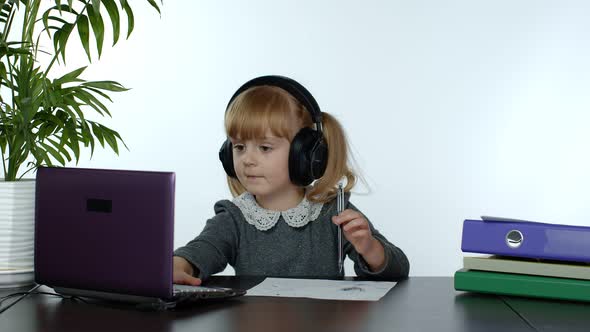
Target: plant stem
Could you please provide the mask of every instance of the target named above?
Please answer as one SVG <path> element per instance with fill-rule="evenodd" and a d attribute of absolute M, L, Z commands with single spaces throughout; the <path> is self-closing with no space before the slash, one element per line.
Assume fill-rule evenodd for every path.
<path fill-rule="evenodd" d="M 19 178 L 19 180 L 23 178 L 25 174 L 26 175 L 29 172 L 37 168 L 38 168 L 37 164 L 36 166 L 34 166 L 25 171 Z"/>
<path fill-rule="evenodd" d="M 1 146 L 0 145 L 1 152 L 0 157 L 2 158 L 2 162 L 4 177 L 5 178 L 7 177 L 6 166 L 5 160 L 4 158 L 5 152 L 3 147 Z"/>

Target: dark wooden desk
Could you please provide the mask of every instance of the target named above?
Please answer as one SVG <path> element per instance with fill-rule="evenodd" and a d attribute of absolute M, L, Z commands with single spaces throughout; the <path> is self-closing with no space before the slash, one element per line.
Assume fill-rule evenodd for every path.
<path fill-rule="evenodd" d="M 12 332 L 45 331 L 160 331 L 164 332 L 201 331 L 278 331 L 282 332 L 299 331 L 454 331 L 534 331 L 530 324 L 538 324 L 543 331 L 582 330 L 587 331 L 590 324 L 590 308 L 578 303 L 532 300 L 457 292 L 453 288 L 453 279 L 449 277 L 413 277 L 398 283 L 384 298 L 377 302 L 317 300 L 298 298 L 245 297 L 166 312 L 148 312 L 75 302 L 45 295 L 36 295 L 25 298 L 0 316 L 0 331 Z M 213 277 L 211 284 L 248 288 L 263 280 L 229 277 Z M 0 297 L 15 291 L 11 290 L 0 292 Z M 522 318 L 515 310 L 522 311 Z"/>
<path fill-rule="evenodd" d="M 557 331 L 578 332 L 586 332 L 590 331 L 590 304 L 586 304 L 582 302 L 558 301 L 543 301 L 527 298 L 502 296 L 502 299 L 517 312 L 538 331 L 557 332 Z"/>

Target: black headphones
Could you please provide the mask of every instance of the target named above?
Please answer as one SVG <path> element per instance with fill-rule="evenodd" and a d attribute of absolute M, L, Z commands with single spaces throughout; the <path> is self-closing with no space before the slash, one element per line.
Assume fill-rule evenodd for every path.
<path fill-rule="evenodd" d="M 268 85 L 278 87 L 284 89 L 299 101 L 311 115 L 312 119 L 316 126 L 315 130 L 308 127 L 305 127 L 298 131 L 291 143 L 289 155 L 289 175 L 292 183 L 301 186 L 307 186 L 314 180 L 319 179 L 324 173 L 327 165 L 328 153 L 328 148 L 323 136 L 322 129 L 322 113 L 315 99 L 307 89 L 294 80 L 287 77 L 270 75 L 255 78 L 247 82 L 238 89 L 233 95 L 228 104 L 227 108 L 239 94 L 252 87 Z M 233 161 L 232 144 L 228 138 L 222 145 L 219 151 L 219 158 L 226 172 L 230 177 L 237 178 L 234 167 Z"/>

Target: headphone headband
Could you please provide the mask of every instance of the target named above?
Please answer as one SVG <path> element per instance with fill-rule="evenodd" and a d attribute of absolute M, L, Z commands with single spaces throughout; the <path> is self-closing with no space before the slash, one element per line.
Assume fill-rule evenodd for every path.
<path fill-rule="evenodd" d="M 316 128 L 320 133 L 322 130 L 322 113 L 318 104 L 312 95 L 303 85 L 292 79 L 284 76 L 272 75 L 268 75 L 255 78 L 242 85 L 231 97 L 226 108 L 226 110 L 237 96 L 246 90 L 252 87 L 268 85 L 278 87 L 284 89 L 299 101 L 311 115 L 312 121 L 316 124 Z"/>

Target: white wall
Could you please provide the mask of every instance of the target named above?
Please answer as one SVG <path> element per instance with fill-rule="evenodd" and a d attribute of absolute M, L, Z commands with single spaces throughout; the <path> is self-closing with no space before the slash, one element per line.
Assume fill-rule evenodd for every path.
<path fill-rule="evenodd" d="M 295 78 L 312 90 L 322 109 L 337 116 L 345 126 L 360 165 L 372 189 L 371 195 L 353 195 L 353 200 L 391 241 L 404 249 L 411 262 L 411 275 L 450 275 L 461 266 L 460 235 L 463 220 L 485 214 L 590 226 L 590 129 L 590 1 L 476 1 L 468 0 L 374 1 L 283 1 L 259 0 L 223 2 L 166 0 L 161 18 L 146 5 L 135 2 L 136 30 L 130 39 L 111 49 L 105 49 L 102 60 L 90 66 L 86 78 L 116 80 L 133 89 L 115 96 L 111 109 L 115 118 L 105 122 L 120 131 L 130 149 L 117 156 L 108 151 L 97 151 L 92 160 L 83 159 L 78 166 L 86 167 L 176 171 L 177 175 L 176 226 L 175 246 L 181 246 L 198 233 L 213 214 L 213 202 L 230 196 L 216 152 L 224 138 L 222 127 L 223 114 L 228 98 L 241 83 L 260 74 L 281 74 Z M 72 49 L 69 54 L 78 52 L 82 57 L 67 64 L 73 67 L 84 62 L 82 49 Z"/>

